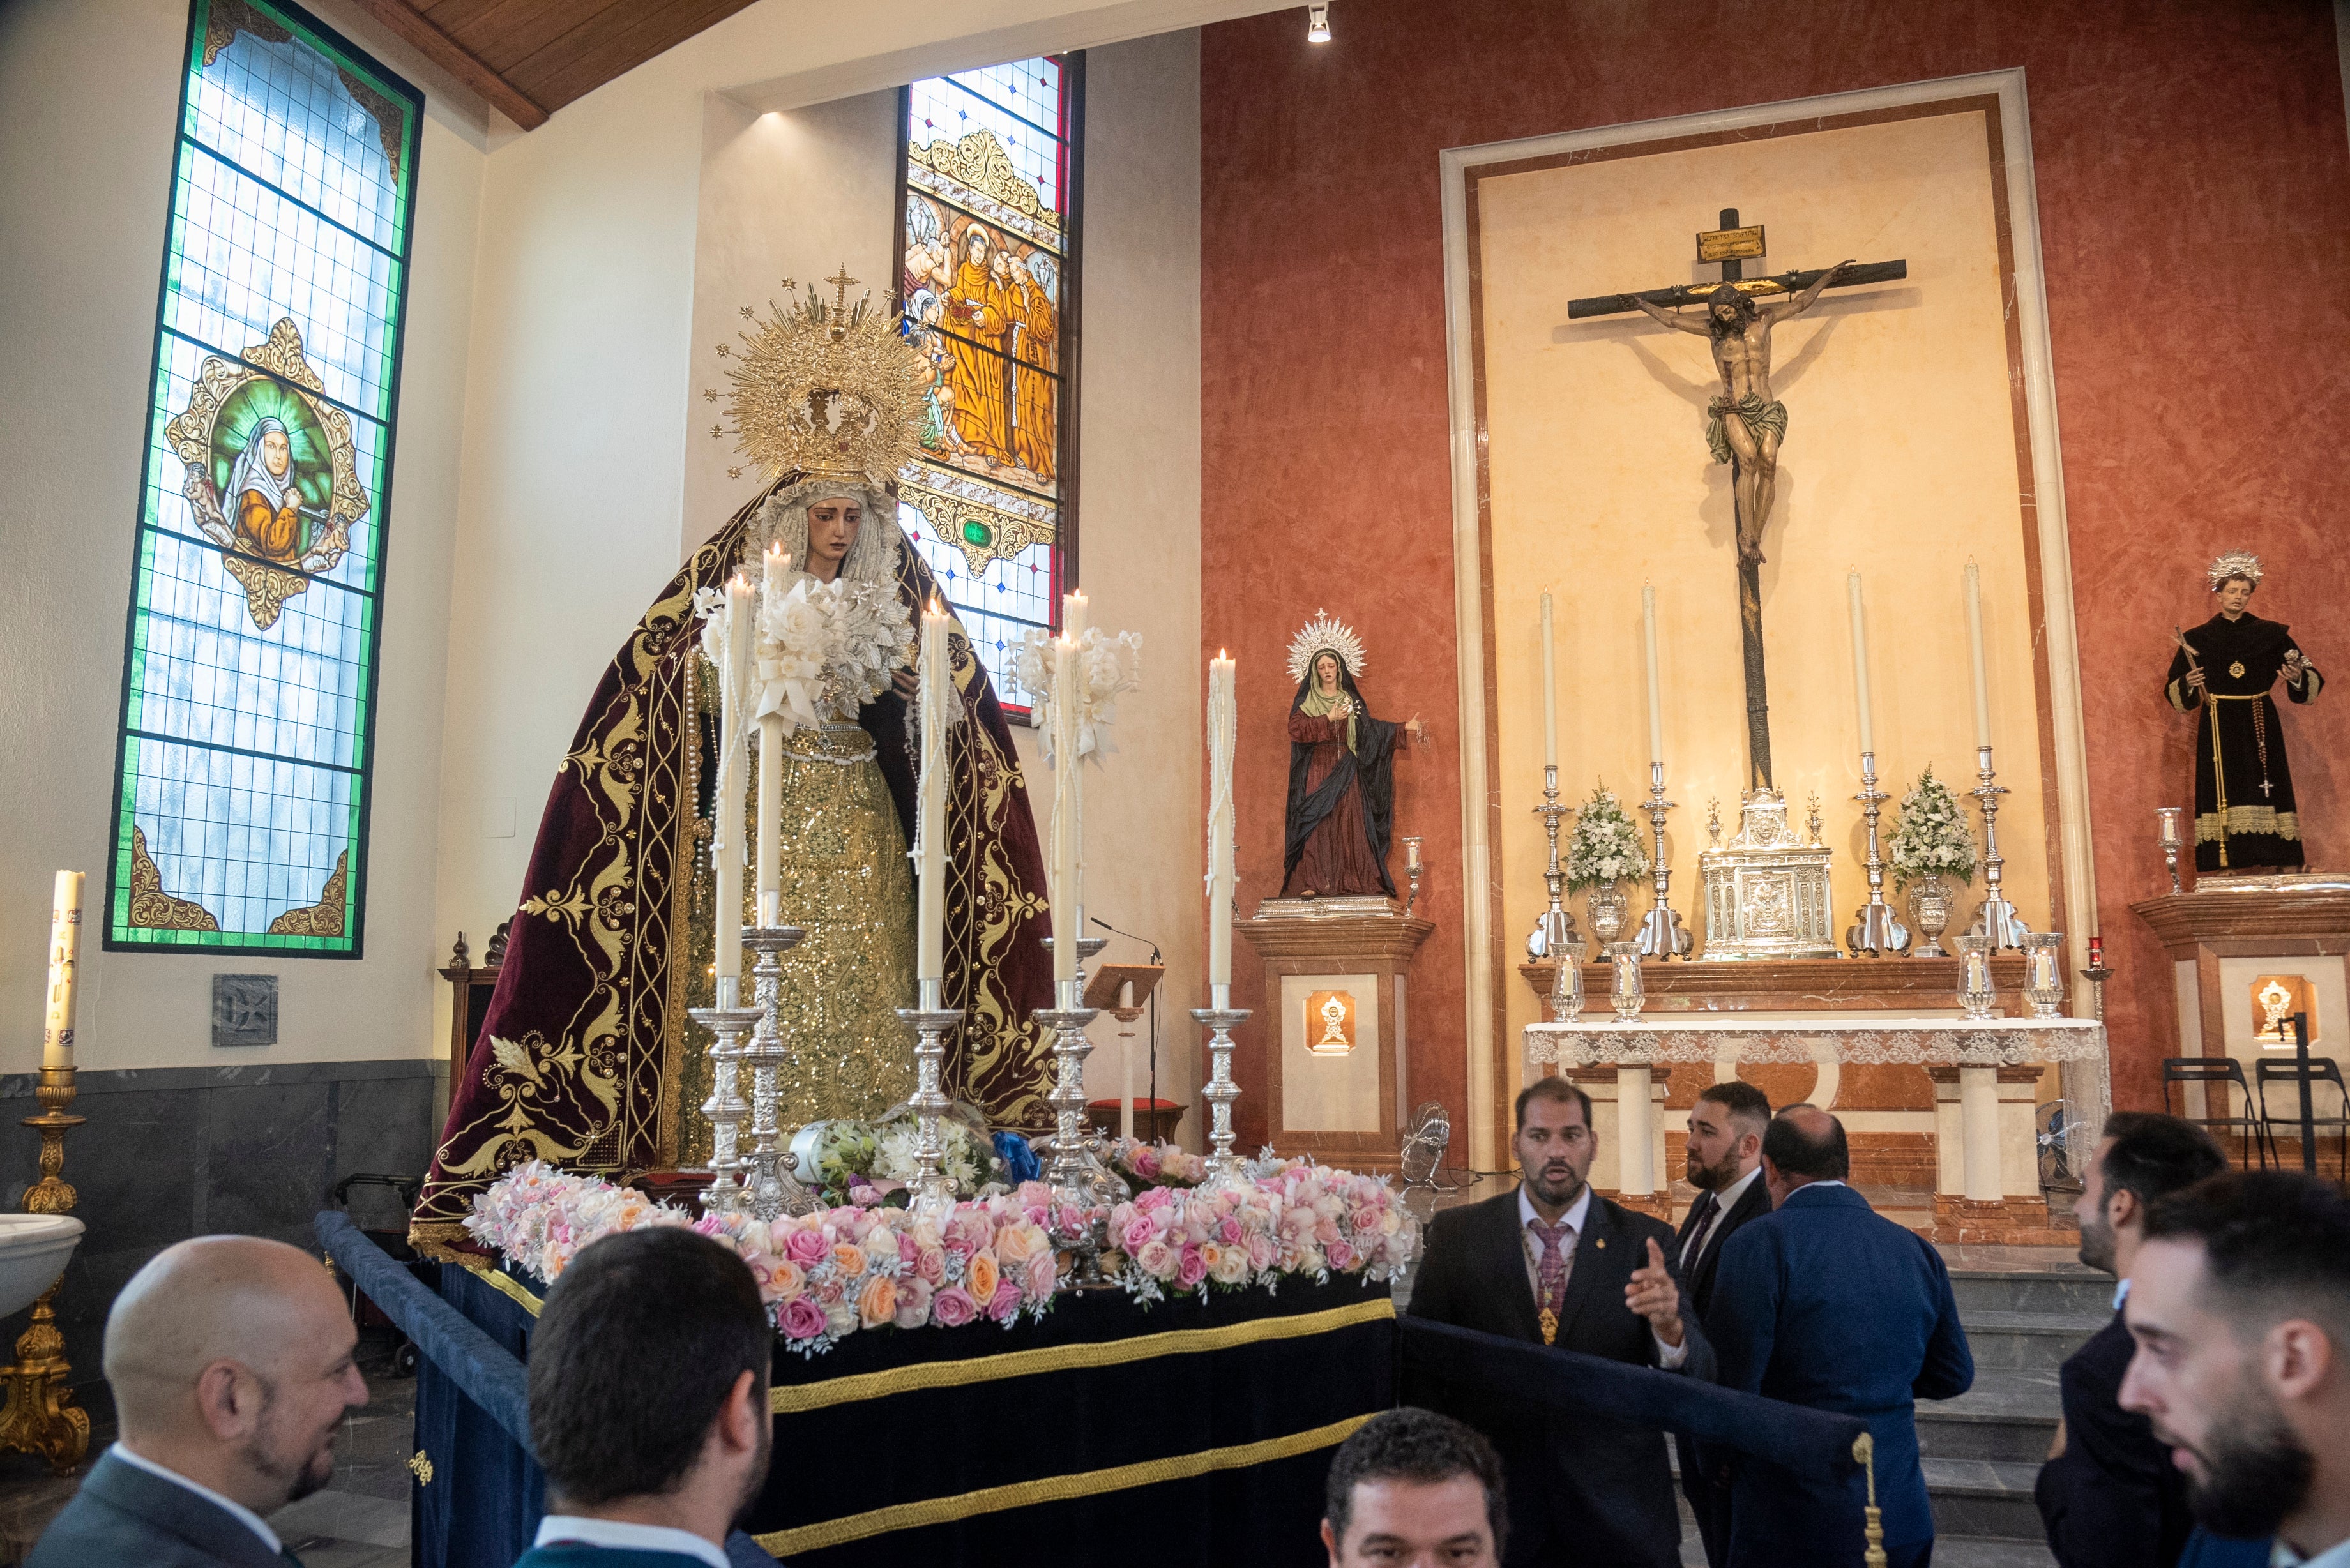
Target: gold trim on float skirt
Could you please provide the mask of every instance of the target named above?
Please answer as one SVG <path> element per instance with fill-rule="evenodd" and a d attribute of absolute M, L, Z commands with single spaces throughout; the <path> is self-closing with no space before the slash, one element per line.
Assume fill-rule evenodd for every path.
<path fill-rule="evenodd" d="M 870 1511 L 820 1523 L 755 1536 L 758 1544 L 776 1557 L 817 1551 L 898 1531 L 958 1521 L 993 1512 L 1098 1495 L 1173 1480 L 1192 1479 L 1217 1470 L 1248 1468 L 1339 1445 L 1373 1417 L 1368 1412 L 1294 1435 L 1096 1470 L 1039 1479 Z"/>
<path fill-rule="evenodd" d="M 2297 812 L 2281 812 L 2272 807 L 2230 805 L 2224 811 L 2225 824 L 2223 830 L 2221 813 L 2213 812 L 2198 815 L 2196 837 L 2199 842 L 2219 842 L 2224 837 L 2249 835 L 2269 835 L 2288 840 L 2300 839 Z"/>
<path fill-rule="evenodd" d="M 539 1316 L 544 1301 L 504 1272 L 465 1261 L 462 1265 L 492 1288 L 514 1300 L 534 1317 Z"/>
<path fill-rule="evenodd" d="M 839 1377 L 810 1385 L 771 1388 L 771 1408 L 774 1414 L 798 1414 L 837 1405 L 918 1390 L 962 1386 L 1008 1378 L 1125 1365 L 1162 1356 L 1206 1353 L 1244 1345 L 1314 1335 L 1370 1322 L 1394 1319 L 1392 1297 L 1380 1298 L 1307 1314 L 1259 1319 L 1213 1328 L 1182 1330 L 952 1361 L 923 1364 Z"/>

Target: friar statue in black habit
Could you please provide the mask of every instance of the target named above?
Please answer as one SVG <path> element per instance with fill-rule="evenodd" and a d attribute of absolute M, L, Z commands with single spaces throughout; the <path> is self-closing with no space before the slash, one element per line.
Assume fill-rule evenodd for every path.
<path fill-rule="evenodd" d="M 2174 633 L 2179 645 L 2168 671 L 2165 695 L 2181 712 L 2201 708 L 2197 732 L 2196 861 L 2199 871 L 2224 873 L 2303 866 L 2304 857 L 2293 788 L 2276 705 L 2269 691 L 2282 676 L 2291 701 L 2304 704 L 2318 696 L 2324 679 L 2294 643 L 2286 626 L 2249 614 L 2248 605 L 2263 575 L 2261 561 L 2250 552 L 2233 551 L 2220 556 L 2206 573 L 2220 612 L 2193 630 Z"/>

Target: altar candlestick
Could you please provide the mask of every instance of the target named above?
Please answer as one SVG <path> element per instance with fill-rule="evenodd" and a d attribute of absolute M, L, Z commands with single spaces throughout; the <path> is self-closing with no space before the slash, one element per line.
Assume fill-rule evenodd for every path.
<path fill-rule="evenodd" d="M 1077 911 L 1082 897 L 1077 866 L 1076 694 L 1078 681 L 1076 644 L 1066 634 L 1054 641 L 1054 682 L 1052 690 L 1052 724 L 1055 783 L 1053 884 L 1050 892 L 1055 933 L 1053 961 L 1055 984 L 1074 982 L 1076 973 L 1081 920 Z"/>
<path fill-rule="evenodd" d="M 1222 650 L 1211 663 L 1207 716 L 1211 774 L 1209 894 L 1210 912 L 1210 986 L 1228 987 L 1231 981 L 1232 921 L 1236 881 L 1233 782 L 1233 761 L 1236 739 L 1236 662 Z"/>
<path fill-rule="evenodd" d="M 1549 593 L 1541 596 L 1541 637 L 1545 766 L 1556 767 L 1557 759 L 1553 599 Z"/>
<path fill-rule="evenodd" d="M 1134 990 L 1132 981 L 1123 981 L 1120 986 L 1117 1010 L 1121 1022 L 1121 1049 L 1119 1137 L 1124 1139 L 1133 1138 L 1133 1033 L 1130 1020 L 1134 1011 Z"/>
<path fill-rule="evenodd" d="M 1660 689 L 1657 640 L 1655 595 L 1653 586 L 1644 585 L 1642 595 L 1651 763 L 1659 765 L 1663 760 Z"/>
<path fill-rule="evenodd" d="M 942 980 L 945 904 L 947 816 L 946 720 L 949 701 L 949 618 L 935 596 L 923 617 L 920 661 L 922 742 L 918 836 L 920 842 L 918 932 L 918 980 Z"/>
<path fill-rule="evenodd" d="M 1063 635 L 1074 642 L 1082 642 L 1087 629 L 1088 607 L 1087 596 L 1081 591 L 1072 591 L 1063 596 Z"/>
<path fill-rule="evenodd" d="M 743 873 L 744 866 L 746 748 L 743 737 L 752 649 L 756 637 L 754 591 L 739 572 L 726 585 L 722 624 L 720 781 L 712 846 L 715 889 L 715 976 L 739 980 L 742 963 Z"/>
<path fill-rule="evenodd" d="M 1856 570 L 1848 573 L 1847 584 L 1850 611 L 1851 631 L 1861 750 L 1865 753 L 1874 753 L 1867 661 L 1867 648 L 1861 577 Z"/>
<path fill-rule="evenodd" d="M 42 1065 L 44 1069 L 72 1068 L 84 880 L 83 872 L 58 869 L 55 878 L 48 964 L 47 1003 Z"/>
<path fill-rule="evenodd" d="M 1963 572 L 1964 594 L 1971 657 L 1974 707 L 1978 749 L 1989 748 L 1992 744 L 1988 701 L 1988 688 L 1981 620 L 1979 567 L 1970 560 Z"/>

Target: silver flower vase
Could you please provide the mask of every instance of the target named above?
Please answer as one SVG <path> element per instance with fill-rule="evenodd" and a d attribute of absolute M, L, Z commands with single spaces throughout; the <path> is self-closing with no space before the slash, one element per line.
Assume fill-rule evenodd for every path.
<path fill-rule="evenodd" d="M 1908 894 L 1908 908 L 1918 932 L 1924 938 L 1924 944 L 1913 950 L 1911 956 L 1920 958 L 1936 958 L 1950 956 L 1938 940 L 1948 925 L 1951 912 L 1951 902 L 1949 890 L 1941 876 L 1928 876 L 1913 884 Z"/>
<path fill-rule="evenodd" d="M 1610 879 L 1593 886 L 1588 896 L 1587 917 L 1591 924 L 1594 940 L 1604 950 L 1606 946 L 1618 940 L 1628 921 L 1629 894 L 1617 880 Z"/>

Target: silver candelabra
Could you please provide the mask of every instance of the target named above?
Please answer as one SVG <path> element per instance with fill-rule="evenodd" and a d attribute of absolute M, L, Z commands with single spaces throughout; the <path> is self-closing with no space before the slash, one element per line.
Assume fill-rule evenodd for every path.
<path fill-rule="evenodd" d="M 1853 956 L 1898 956 L 1911 947 L 1910 934 L 1883 897 L 1884 866 L 1880 856 L 1879 822 L 1882 803 L 1891 797 L 1877 787 L 1874 751 L 1862 752 L 1862 788 L 1853 798 L 1862 804 L 1867 829 L 1866 865 L 1868 896 L 1845 939 Z"/>
<path fill-rule="evenodd" d="M 769 1221 L 784 1214 L 800 1215 L 816 1211 L 816 1199 L 794 1177 L 792 1155 L 780 1147 L 779 1073 L 787 1057 L 779 1017 L 781 954 L 802 940 L 804 929 L 789 926 L 755 926 L 743 929 L 743 946 L 756 955 L 754 965 L 755 1026 L 749 1044 L 741 1051 L 741 1059 L 753 1066 L 751 1102 L 753 1147 L 747 1173 L 751 1213 Z"/>
<path fill-rule="evenodd" d="M 1643 923 L 1636 945 L 1640 956 L 1664 961 L 1677 956 L 1686 957 L 1694 947 L 1694 936 L 1683 927 L 1679 913 L 1671 909 L 1669 899 L 1669 874 L 1662 842 L 1666 816 L 1675 804 L 1666 798 L 1661 761 L 1652 761 L 1650 794 L 1645 809 L 1651 822 L 1654 847 L 1652 865 L 1655 900 Z"/>
<path fill-rule="evenodd" d="M 1232 1077 L 1232 1029 L 1251 1016 L 1251 1011 L 1232 1008 L 1229 983 L 1211 987 L 1211 1007 L 1191 1011 L 1193 1019 L 1211 1031 L 1208 1046 L 1211 1068 L 1210 1079 L 1201 1094 L 1211 1108 L 1210 1186 L 1227 1189 L 1243 1183 L 1243 1160 L 1232 1151 L 1235 1139 L 1230 1109 L 1242 1092 Z"/>
<path fill-rule="evenodd" d="M 940 1128 L 941 1117 L 952 1105 L 942 1090 L 943 1034 L 964 1018 L 964 1010 L 944 1007 L 941 981 L 934 978 L 920 981 L 917 1007 L 898 1010 L 898 1014 L 916 1033 L 917 1087 L 908 1103 L 917 1115 L 916 1174 L 909 1207 L 918 1213 L 941 1218 L 954 1202 L 953 1185 L 941 1170 L 944 1151 Z"/>
<path fill-rule="evenodd" d="M 1075 940 L 1078 957 L 1074 979 L 1060 983 L 1055 1009 L 1036 1012 L 1033 1016 L 1055 1033 L 1055 1083 L 1048 1102 L 1055 1110 L 1055 1131 L 1047 1147 L 1051 1157 L 1045 1173 L 1059 1201 L 1085 1206 L 1116 1201 L 1126 1196 L 1123 1185 L 1108 1168 L 1106 1140 L 1087 1125 L 1085 1067 L 1094 1046 L 1085 1031 L 1099 1012 L 1084 1004 L 1085 963 L 1106 947 L 1106 938 L 1080 936 Z M 1055 938 L 1044 939 L 1049 951 Z"/>
<path fill-rule="evenodd" d="M 1544 766 L 1544 803 L 1532 809 L 1544 818 L 1548 845 L 1548 861 L 1544 876 L 1548 892 L 1548 908 L 1540 915 L 1525 946 L 1530 961 L 1539 962 L 1556 956 L 1563 943 L 1575 935 L 1574 918 L 1562 905 L 1565 878 L 1559 854 L 1560 817 L 1574 815 L 1574 809 L 1559 804 L 1558 767 L 1553 763 Z"/>
<path fill-rule="evenodd" d="M 1971 792 L 1979 803 L 1984 826 L 1984 869 L 1986 896 L 1969 931 L 1991 938 L 1992 950 L 2021 948 L 2030 928 L 2020 918 L 2013 905 L 2004 898 L 2002 888 L 2002 858 L 1997 846 L 1995 821 L 1999 796 L 2010 792 L 1996 784 L 1992 747 L 1981 744 L 1978 749 L 1979 786 Z"/>
<path fill-rule="evenodd" d="M 728 974 L 716 980 L 716 1006 L 691 1010 L 690 1017 L 712 1031 L 714 1038 L 709 1052 L 712 1075 L 712 1092 L 702 1108 L 712 1127 L 712 1180 L 702 1193 L 704 1213 L 743 1210 L 750 1197 L 746 1179 L 752 1162 L 741 1156 L 740 1126 L 753 1107 L 741 1096 L 739 1069 L 743 1054 L 739 1043 L 765 1016 L 760 1008 L 740 1006 L 741 977 Z"/>

